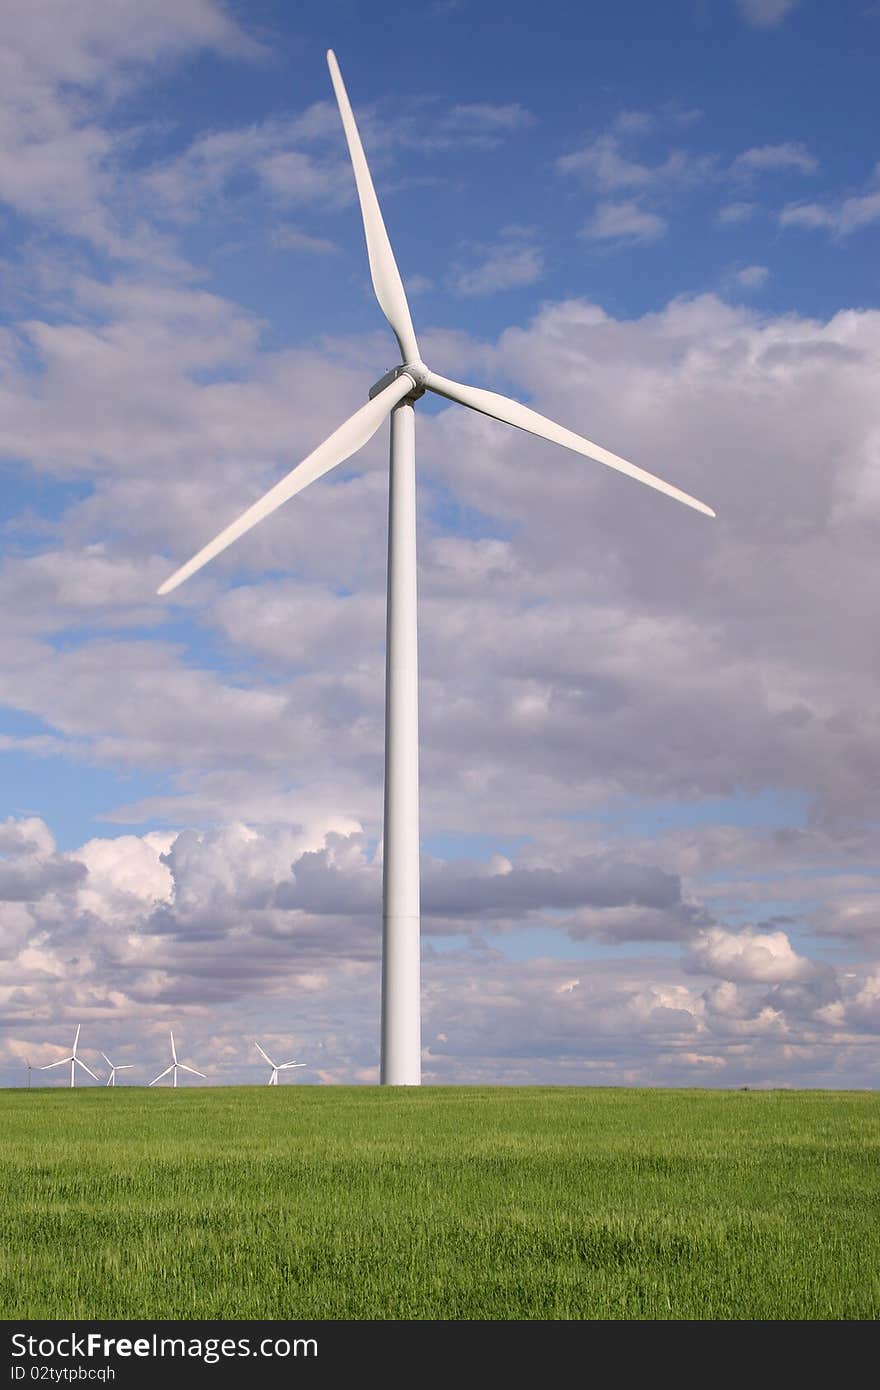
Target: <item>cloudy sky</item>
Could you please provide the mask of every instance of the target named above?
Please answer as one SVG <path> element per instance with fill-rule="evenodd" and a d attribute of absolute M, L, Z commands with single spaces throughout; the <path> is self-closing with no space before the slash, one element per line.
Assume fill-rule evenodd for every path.
<path fill-rule="evenodd" d="M 166 600 L 154 590 L 171 571 L 354 411 L 397 356 L 371 292 L 354 187 L 323 52 L 338 50 L 425 355 L 436 371 L 512 394 L 709 502 L 715 522 L 563 450 L 436 399 L 418 406 L 422 742 L 423 1064 L 427 1082 L 876 1087 L 880 1073 L 880 712 L 876 604 L 880 498 L 880 101 L 876 83 L 880 6 L 870 0 L 621 0 L 612 7 L 548 0 L 539 9 L 516 0 L 383 1 L 0 0 L 0 464 L 4 507 L 0 572 L 0 1085 L 66 1053 L 78 1022 L 86 1060 L 135 1061 L 140 1082 L 164 1067 L 169 1024 L 190 1061 L 219 1082 L 267 1080 L 251 1040 L 308 1063 L 296 1083 L 375 1082 L 378 1059 L 387 431 Z"/>

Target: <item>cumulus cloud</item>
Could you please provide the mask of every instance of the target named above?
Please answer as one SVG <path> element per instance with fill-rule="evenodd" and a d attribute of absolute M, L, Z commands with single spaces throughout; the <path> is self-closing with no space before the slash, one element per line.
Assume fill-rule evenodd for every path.
<path fill-rule="evenodd" d="M 19 821 L 9 818 L 0 827 L 0 902 L 10 903 L 27 902 L 73 889 L 85 878 L 86 871 L 82 864 L 71 860 L 56 851 L 54 838 L 45 823 L 39 817 L 28 817 Z"/>
<path fill-rule="evenodd" d="M 701 973 L 716 975 L 726 980 L 747 983 L 777 983 L 807 979 L 815 973 L 815 965 L 795 952 L 785 932 L 756 932 L 750 929 L 732 933 L 718 925 L 701 931 L 689 948 L 687 962 L 690 968 Z"/>
<path fill-rule="evenodd" d="M 255 1034 L 296 1051 L 310 1065 L 299 1081 L 375 1081 L 379 923 L 378 856 L 361 835 L 324 828 L 253 827 L 239 822 L 212 830 L 94 838 L 66 857 L 80 874 L 61 888 L 48 877 L 32 880 L 30 900 L 0 904 L 6 979 L 16 983 L 1 990 L 5 1016 L 4 1075 L 13 1076 L 24 1055 L 37 1065 L 53 1059 L 79 1021 L 85 1057 L 98 1064 L 97 1048 L 139 1065 L 133 1081 L 149 1080 L 150 1058 L 163 1056 L 169 1023 L 197 1060 L 210 1058 L 209 1081 L 244 1078 L 256 1067 L 248 1039 Z M 704 990 L 681 981 L 674 958 L 591 959 L 588 970 L 565 958 L 513 960 L 475 940 L 470 948 L 434 952 L 426 918 L 423 1009 L 426 1079 L 437 1081 L 677 1082 L 708 1081 L 722 1073 L 733 1083 L 774 1084 L 850 1066 L 877 1025 L 878 979 L 869 972 L 840 978 L 797 955 L 785 933 L 697 926 L 685 946 L 687 969 L 721 978 Z M 676 901 L 675 880 L 612 860 L 541 875 L 499 857 L 465 872 L 452 860 L 426 863 L 425 883 L 435 888 L 445 910 L 466 910 L 486 927 L 510 907 L 501 884 L 523 889 L 531 905 L 582 897 Z M 33 817 L 3 827 L 3 844 L 14 857 L 53 854 L 49 830 Z"/>
<path fill-rule="evenodd" d="M 173 832 L 152 832 L 143 836 L 121 835 L 111 839 L 97 838 L 88 841 L 77 850 L 73 862 L 84 870 L 76 901 L 78 909 L 98 921 L 130 927 L 149 914 L 157 904 L 170 901 L 175 883 L 164 859 L 176 838 Z"/>
<path fill-rule="evenodd" d="M 16 820 L 13 816 L 0 823 L 0 853 L 6 858 L 28 857 L 34 855 L 51 855 L 56 847 L 54 838 L 45 822 L 38 817 L 31 816 Z"/>

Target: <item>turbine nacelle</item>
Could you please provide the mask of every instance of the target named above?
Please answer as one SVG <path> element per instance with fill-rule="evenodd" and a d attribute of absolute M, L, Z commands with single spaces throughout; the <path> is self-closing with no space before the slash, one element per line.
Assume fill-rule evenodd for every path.
<path fill-rule="evenodd" d="M 416 400 L 425 394 L 427 380 L 430 373 L 427 365 L 420 361 L 416 363 L 405 363 L 391 369 L 370 388 L 368 397 L 371 401 L 387 387 L 405 375 L 412 381 L 413 391 L 403 400 Z"/>

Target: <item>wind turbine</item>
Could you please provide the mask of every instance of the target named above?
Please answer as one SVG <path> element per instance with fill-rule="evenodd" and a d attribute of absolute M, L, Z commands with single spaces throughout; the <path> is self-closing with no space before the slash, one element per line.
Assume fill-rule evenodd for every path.
<path fill-rule="evenodd" d="M 27 1069 L 27 1088 L 30 1089 L 31 1087 L 31 1076 L 32 1068 L 30 1063 L 27 1057 L 23 1057 L 24 1063 Z"/>
<path fill-rule="evenodd" d="M 170 1073 L 172 1074 L 172 1087 L 176 1089 L 178 1084 L 177 1075 L 179 1069 L 206 1079 L 205 1074 L 178 1061 L 173 1035 L 173 1031 L 169 1029 L 171 1045 L 172 1061 L 171 1065 L 151 1082 L 149 1086 L 154 1085 Z"/>
<path fill-rule="evenodd" d="M 346 460 L 369 441 L 389 414 L 391 421 L 387 603 L 381 1070 L 382 1084 L 420 1085 L 420 1009 L 417 619 L 414 402 L 429 391 L 604 464 L 712 517 L 716 513 L 692 496 L 508 397 L 446 378 L 428 368 L 420 356 L 410 312 L 354 117 L 334 53 L 329 51 L 327 60 L 354 171 L 374 291 L 398 342 L 402 361 L 372 386 L 367 402 L 290 472 L 166 580 L 157 593 L 169 593 L 306 486 Z"/>
<path fill-rule="evenodd" d="M 41 1067 L 42 1070 L 70 1063 L 70 1079 L 69 1084 L 71 1088 L 75 1087 L 75 1067 L 79 1066 L 97 1081 L 98 1077 L 77 1054 L 77 1049 L 81 1025 L 77 1025 L 76 1031 L 71 1054 L 67 1057 Z"/>
<path fill-rule="evenodd" d="M 282 1070 L 304 1067 L 306 1064 L 293 1061 L 280 1064 L 276 1064 L 268 1055 L 258 1042 L 254 1039 L 254 1044 L 267 1063 L 272 1067 L 272 1073 L 268 1085 L 278 1085 L 278 1073 Z"/>
<path fill-rule="evenodd" d="M 110 1072 L 106 1086 L 116 1087 L 116 1071 L 124 1069 L 132 1069 L 135 1064 L 113 1064 L 109 1058 L 105 1053 L 101 1052 L 102 1057 L 110 1068 Z"/>

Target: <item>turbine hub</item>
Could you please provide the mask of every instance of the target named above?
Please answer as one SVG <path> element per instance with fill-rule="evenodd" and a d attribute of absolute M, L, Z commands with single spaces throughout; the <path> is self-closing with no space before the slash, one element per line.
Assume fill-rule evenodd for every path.
<path fill-rule="evenodd" d="M 410 401 L 414 401 L 424 394 L 428 370 L 424 363 L 419 361 L 415 363 L 402 364 L 390 370 L 372 386 L 369 392 L 369 399 L 372 399 L 393 382 L 403 375 L 408 376 L 413 384 L 413 391 L 403 399 Z"/>
<path fill-rule="evenodd" d="M 425 389 L 429 371 L 426 365 L 420 358 L 415 361 L 404 364 L 403 370 L 412 378 L 418 390 L 419 395 L 423 394 Z"/>

